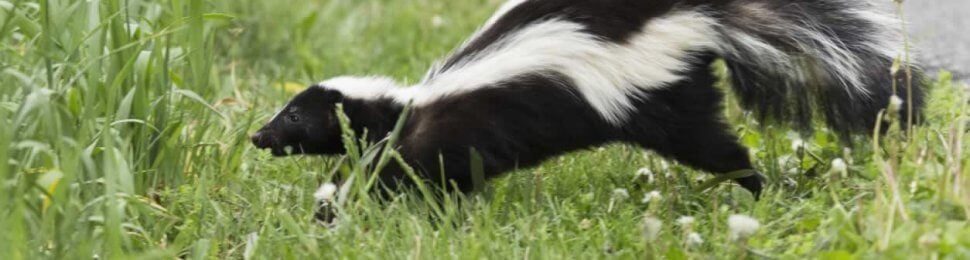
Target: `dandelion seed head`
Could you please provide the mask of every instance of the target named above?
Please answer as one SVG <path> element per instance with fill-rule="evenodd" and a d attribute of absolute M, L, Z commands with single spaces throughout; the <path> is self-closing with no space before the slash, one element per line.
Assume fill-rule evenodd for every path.
<path fill-rule="evenodd" d="M 728 217 L 728 225 L 730 233 L 730 238 L 733 240 L 739 240 L 744 239 L 754 234 L 760 227 L 759 221 L 749 216 L 743 215 L 739 215 L 735 214 Z"/>
<path fill-rule="evenodd" d="M 842 172 L 846 172 L 847 170 L 847 166 L 846 162 L 842 159 L 841 158 L 837 158 L 832 161 L 831 166 L 832 171 L 841 173 Z"/>
<path fill-rule="evenodd" d="M 335 198 L 338 187 L 332 183 L 326 183 L 321 186 L 318 189 L 314 194 L 314 198 L 319 202 L 332 202 Z"/>
<path fill-rule="evenodd" d="M 690 216 L 680 216 L 676 221 L 677 224 L 682 227 L 687 227 L 691 226 L 695 222 L 695 218 Z"/>
<path fill-rule="evenodd" d="M 652 216 L 646 216 L 643 221 L 643 235 L 647 241 L 653 241 L 657 239 L 662 229 L 663 223 L 662 221 Z"/>
<path fill-rule="evenodd" d="M 648 183 L 654 183 L 655 179 L 654 174 L 649 168 L 641 168 L 637 170 L 636 175 L 638 179 L 642 178 L 646 179 Z"/>
<path fill-rule="evenodd" d="M 649 203 L 653 201 L 658 201 L 663 198 L 662 197 L 659 191 L 652 191 L 644 195 L 644 198 L 640 201 L 645 204 Z"/>
<path fill-rule="evenodd" d="M 700 234 L 696 232 L 692 232 L 688 234 L 686 238 L 686 242 L 687 246 L 692 247 L 699 246 L 704 243 L 704 241 Z"/>
<path fill-rule="evenodd" d="M 895 95 L 894 95 L 890 97 L 889 106 L 889 111 L 894 112 L 894 113 L 900 111 L 904 102 L 899 96 Z"/>
<path fill-rule="evenodd" d="M 618 189 L 614 189 L 612 194 L 612 198 L 616 200 L 624 200 L 629 198 L 630 197 L 629 193 L 627 189 L 619 188 Z"/>

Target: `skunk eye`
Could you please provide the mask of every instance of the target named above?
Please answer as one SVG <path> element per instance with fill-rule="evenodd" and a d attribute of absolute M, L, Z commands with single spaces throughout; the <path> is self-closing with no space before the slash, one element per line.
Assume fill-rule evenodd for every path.
<path fill-rule="evenodd" d="M 291 114 L 287 116 L 287 119 L 291 122 L 299 122 L 301 118 L 296 114 Z"/>

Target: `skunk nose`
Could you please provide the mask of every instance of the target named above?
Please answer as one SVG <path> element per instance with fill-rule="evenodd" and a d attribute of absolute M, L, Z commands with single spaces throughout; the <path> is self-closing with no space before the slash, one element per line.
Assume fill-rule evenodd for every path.
<path fill-rule="evenodd" d="M 250 137 L 251 141 L 256 147 L 261 149 L 268 148 L 271 146 L 271 141 L 268 137 L 266 133 L 262 131 L 259 131 L 254 134 Z"/>

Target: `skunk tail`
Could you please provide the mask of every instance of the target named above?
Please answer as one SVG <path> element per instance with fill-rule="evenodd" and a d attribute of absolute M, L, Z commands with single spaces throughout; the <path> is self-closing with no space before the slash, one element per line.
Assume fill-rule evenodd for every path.
<path fill-rule="evenodd" d="M 720 15 L 722 22 L 718 29 L 723 38 L 721 51 L 731 72 L 733 87 L 743 107 L 754 112 L 762 121 L 789 123 L 802 130 L 810 130 L 813 113 L 822 113 L 829 126 L 845 140 L 853 133 L 872 133 L 879 113 L 888 107 L 894 95 L 904 102 L 899 109 L 903 123 L 909 119 L 918 120 L 923 103 L 920 73 L 915 66 L 906 64 L 900 23 L 897 19 L 879 12 L 865 1 L 853 0 L 802 0 L 798 1 L 738 0 L 725 5 Z"/>

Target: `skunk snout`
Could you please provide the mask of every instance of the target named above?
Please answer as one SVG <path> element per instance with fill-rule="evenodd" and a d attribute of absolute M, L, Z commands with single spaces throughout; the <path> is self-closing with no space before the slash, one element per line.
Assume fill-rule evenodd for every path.
<path fill-rule="evenodd" d="M 272 148 L 275 142 L 274 138 L 270 132 L 262 130 L 257 132 L 250 137 L 252 142 L 257 148 L 262 149 Z"/>

